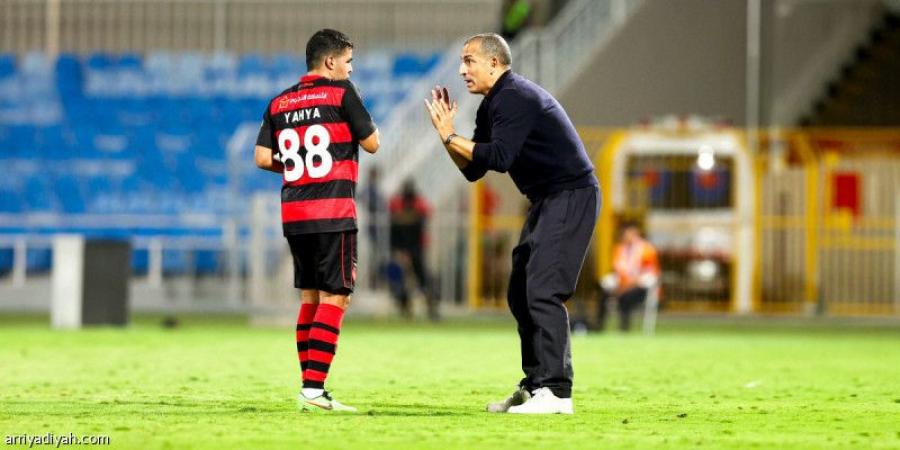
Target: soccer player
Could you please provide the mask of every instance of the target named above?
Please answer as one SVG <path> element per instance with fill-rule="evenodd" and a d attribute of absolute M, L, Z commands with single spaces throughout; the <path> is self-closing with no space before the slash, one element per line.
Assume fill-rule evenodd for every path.
<path fill-rule="evenodd" d="M 306 46 L 307 75 L 270 101 L 264 114 L 255 149 L 255 160 L 257 167 L 284 175 L 281 193 L 283 231 L 292 253 L 294 266 L 294 285 L 301 290 L 301 302 L 296 327 L 296 344 L 303 380 L 298 402 L 303 410 L 357 411 L 334 400 L 325 389 L 325 382 L 336 351 L 344 312 L 349 304 L 356 277 L 357 245 L 355 190 L 358 174 L 358 146 L 373 154 L 380 146 L 379 133 L 349 77 L 352 71 L 353 44 L 346 35 L 336 30 L 324 29 L 313 34 Z"/>
<path fill-rule="evenodd" d="M 512 267 L 508 290 L 508 304 L 517 322 L 521 346 L 522 368 L 525 374 L 516 391 L 505 401 L 489 404 L 488 411 L 529 414 L 573 413 L 571 393 L 573 376 L 571 357 L 568 315 L 565 303 L 573 294 L 599 211 L 599 185 L 592 165 L 572 123 L 559 103 L 544 89 L 510 70 L 511 58 L 509 47 L 502 37 L 489 33 L 472 36 L 466 41 L 461 56 L 460 72 L 470 93 L 484 95 L 476 116 L 474 136 L 472 140 L 456 135 L 453 122 L 458 106 L 451 102 L 446 88 L 436 88 L 425 102 L 433 124 L 451 158 L 469 181 L 477 181 L 489 170 L 509 173 L 516 186 L 531 202 L 519 242 L 512 252 Z"/>

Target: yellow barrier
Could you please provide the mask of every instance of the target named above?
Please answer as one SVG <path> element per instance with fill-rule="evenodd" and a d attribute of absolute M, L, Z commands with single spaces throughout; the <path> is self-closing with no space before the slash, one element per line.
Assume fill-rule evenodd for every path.
<path fill-rule="evenodd" d="M 672 310 L 723 310 L 740 311 L 736 292 L 740 273 L 750 271 L 750 312 L 771 313 L 811 313 L 818 311 L 835 315 L 860 314 L 900 314 L 900 262 L 897 223 L 900 205 L 889 203 L 900 197 L 900 130 L 822 129 L 796 129 L 760 133 L 760 152 L 751 156 L 754 206 L 750 265 L 740 266 L 733 260 L 723 266 L 727 271 L 720 274 L 733 294 L 726 303 L 669 295 L 666 307 Z M 653 212 L 652 202 L 646 201 L 648 190 L 636 185 L 632 189 L 625 211 L 613 209 L 614 180 L 624 168 L 612 160 L 633 130 L 625 129 L 580 128 L 579 132 L 595 164 L 602 191 L 602 206 L 592 249 L 595 266 L 590 272 L 582 272 L 591 284 L 612 269 L 611 256 L 618 220 L 624 216 L 643 216 Z M 503 214 L 481 217 L 481 186 L 478 182 L 471 193 L 472 239 L 469 245 L 469 304 L 474 308 L 498 305 L 498 298 L 485 303 L 483 289 L 485 222 L 494 230 L 518 231 L 523 219 L 521 214 Z M 845 208 L 836 208 L 835 175 L 859 174 L 858 209 L 850 212 Z M 732 196 L 736 197 L 749 186 L 739 186 L 732 175 Z M 672 169 L 690 170 L 682 160 L 671 159 Z M 745 133 L 732 130 L 742 141 Z M 741 251 L 736 244 L 733 256 Z M 734 228 L 735 240 L 741 234 Z"/>

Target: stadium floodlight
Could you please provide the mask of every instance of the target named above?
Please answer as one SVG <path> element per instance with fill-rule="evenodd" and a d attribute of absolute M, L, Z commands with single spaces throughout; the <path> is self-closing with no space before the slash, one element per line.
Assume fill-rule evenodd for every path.
<path fill-rule="evenodd" d="M 705 145 L 699 149 L 696 163 L 700 170 L 707 171 L 711 170 L 715 164 L 715 159 L 713 147 Z"/>

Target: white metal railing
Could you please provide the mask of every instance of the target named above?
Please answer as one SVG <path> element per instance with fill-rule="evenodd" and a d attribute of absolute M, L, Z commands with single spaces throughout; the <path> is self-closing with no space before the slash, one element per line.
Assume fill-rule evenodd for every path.
<path fill-rule="evenodd" d="M 415 87 L 411 96 L 396 108 L 383 129 L 383 150 L 373 159 L 387 176 L 382 179 L 382 192 L 393 193 L 405 179 L 414 179 L 424 194 L 435 204 L 443 203 L 447 195 L 464 182 L 464 178 L 453 169 L 453 165 L 436 136 L 425 111 L 422 99 L 430 96 L 430 88 L 437 84 L 448 86 L 452 96 L 460 103 L 456 123 L 458 134 L 471 136 L 476 110 L 483 97 L 467 93 L 458 72 L 458 56 L 463 43 L 460 39 L 446 50 L 443 61 Z M 571 0 L 547 28 L 526 32 L 511 45 L 513 56 L 513 69 L 540 84 L 551 93 L 558 94 L 586 67 L 595 51 L 605 45 L 608 40 L 641 4 L 644 0 Z"/>
<path fill-rule="evenodd" d="M 148 257 L 146 279 L 151 286 L 161 286 L 163 282 L 163 252 L 169 250 L 191 252 L 207 250 L 224 251 L 226 247 L 223 243 L 221 238 L 211 237 L 179 237 L 149 236 L 147 237 L 125 237 L 121 238 L 130 242 L 132 251 L 147 251 Z M 36 234 L 0 234 L 0 249 L 11 249 L 13 253 L 13 260 L 12 269 L 8 276 L 8 283 L 14 287 L 21 287 L 26 283 L 27 275 L 27 255 L 29 250 L 45 250 L 52 249 L 54 238 L 58 235 Z M 187 268 L 185 273 L 190 273 L 191 269 Z M 238 249 L 239 252 L 247 249 Z"/>
<path fill-rule="evenodd" d="M 428 167 L 430 161 L 437 161 L 443 165 L 452 163 L 444 152 L 427 116 L 423 99 L 430 98 L 430 91 L 435 85 L 448 86 L 452 97 L 460 103 L 456 122 L 458 134 L 470 136 L 473 130 L 475 111 L 482 97 L 468 94 L 458 72 L 459 63 L 457 57 L 464 41 L 460 40 L 449 46 L 439 64 L 413 87 L 407 100 L 396 107 L 382 130 L 382 150 L 371 160 L 382 169 L 381 191 L 389 195 L 397 190 L 406 179 L 411 178 L 415 179 L 428 198 L 434 200 L 436 192 L 435 188 L 446 183 L 441 179 L 461 179 L 459 174 L 447 174 L 438 179 L 433 178 L 433 172 L 424 173 L 422 169 Z"/>
<path fill-rule="evenodd" d="M 815 38 L 811 40 L 816 44 L 808 49 L 809 54 L 804 56 L 805 63 L 794 71 L 789 72 L 765 107 L 771 111 L 770 124 L 787 124 L 796 123 L 801 116 L 809 111 L 809 106 L 825 91 L 828 84 L 835 76 L 835 70 L 844 62 L 850 60 L 854 51 L 868 37 L 867 32 L 881 16 L 875 11 L 880 11 L 868 2 L 823 2 L 819 4 L 813 4 L 806 7 L 816 7 L 819 13 L 831 10 L 830 26 L 817 28 Z"/>
<path fill-rule="evenodd" d="M 524 34 L 512 45 L 515 65 L 520 73 L 539 84 L 553 94 L 558 94 L 578 75 L 584 70 L 594 52 L 605 45 L 608 40 L 636 9 L 641 6 L 644 0 L 579 0 L 569 2 L 549 26 L 540 30 L 533 30 Z"/>

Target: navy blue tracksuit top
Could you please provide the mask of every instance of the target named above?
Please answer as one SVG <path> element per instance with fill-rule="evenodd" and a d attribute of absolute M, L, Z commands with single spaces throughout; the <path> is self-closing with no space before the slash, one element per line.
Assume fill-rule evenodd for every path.
<path fill-rule="evenodd" d="M 519 190 L 531 200 L 560 191 L 598 185 L 593 166 L 575 129 L 561 105 L 546 90 L 529 80 L 508 70 L 501 76 L 481 103 L 477 112 L 474 140 L 473 160 L 461 171 L 469 181 L 474 181 L 484 176 L 487 170 L 508 172 Z"/>

